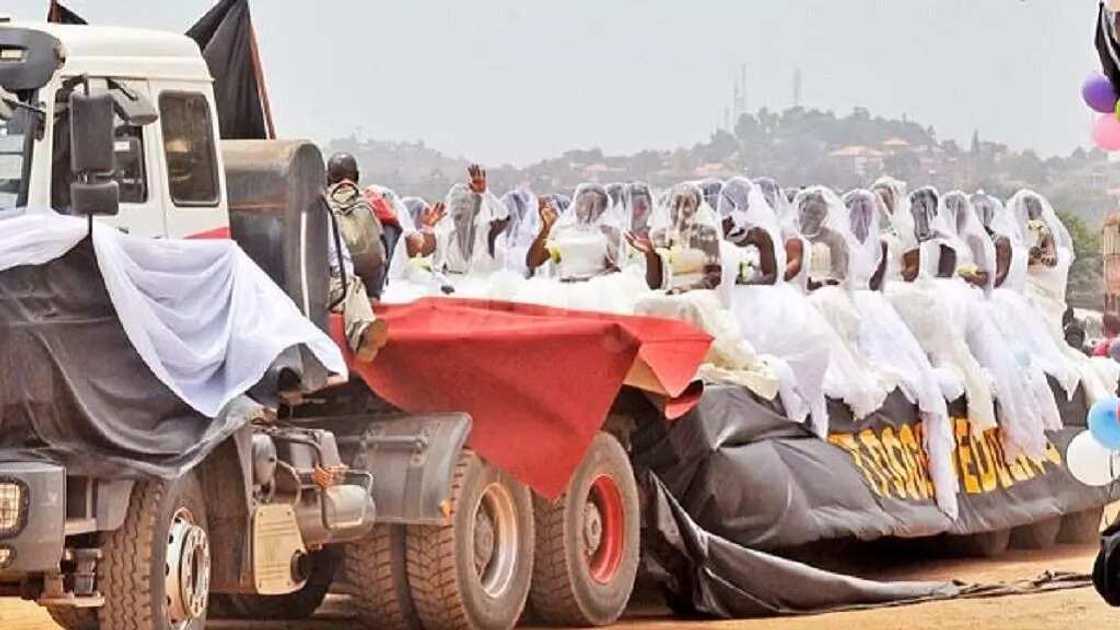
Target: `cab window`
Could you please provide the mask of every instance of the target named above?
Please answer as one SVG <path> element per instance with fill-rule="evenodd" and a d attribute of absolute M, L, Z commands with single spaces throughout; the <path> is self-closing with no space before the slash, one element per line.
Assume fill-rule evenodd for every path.
<path fill-rule="evenodd" d="M 178 206 L 213 206 L 218 204 L 219 190 L 216 153 L 213 138 L 213 129 L 209 105 L 204 95 L 199 93 L 165 92 L 159 96 L 159 117 L 163 135 L 171 201 Z"/>
<path fill-rule="evenodd" d="M 121 202 L 139 204 L 148 202 L 149 190 L 142 127 L 127 124 L 119 115 L 114 114 L 114 139 L 115 171 L 100 178 L 104 180 L 114 180 L 118 182 Z M 74 180 L 70 160 L 70 117 L 65 102 L 60 102 L 56 108 L 55 126 L 52 140 L 53 144 L 51 204 L 55 210 L 64 213 L 70 209 L 70 185 Z"/>

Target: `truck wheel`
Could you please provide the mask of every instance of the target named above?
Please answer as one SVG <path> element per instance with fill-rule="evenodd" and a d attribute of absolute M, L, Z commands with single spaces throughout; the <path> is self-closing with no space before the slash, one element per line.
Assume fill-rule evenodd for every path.
<path fill-rule="evenodd" d="M 1097 542 L 1100 537 L 1101 525 L 1105 507 L 1101 506 L 1062 516 L 1061 528 L 1058 537 L 1058 542 L 1069 544 L 1084 544 Z"/>
<path fill-rule="evenodd" d="M 1046 549 L 1052 547 L 1056 544 L 1062 520 L 1060 516 L 1015 528 L 1011 531 L 1011 546 L 1020 549 Z"/>
<path fill-rule="evenodd" d="M 369 536 L 362 540 L 346 545 L 341 580 L 342 589 L 349 594 L 357 612 L 357 617 L 360 627 L 372 630 L 419 630 L 420 626 L 409 591 L 405 555 L 405 527 L 401 525 L 376 525 Z"/>
<path fill-rule="evenodd" d="M 55 623 L 62 628 L 66 630 L 99 630 L 99 627 L 96 609 L 90 608 L 60 607 L 47 607 L 47 612 Z"/>
<path fill-rule="evenodd" d="M 101 535 L 102 558 L 98 568 L 98 585 L 106 603 L 98 612 L 100 627 L 115 630 L 202 630 L 206 624 L 210 575 L 210 555 L 205 500 L 199 483 L 193 472 L 173 481 L 149 481 L 137 484 L 133 492 L 124 524 L 119 530 Z"/>
<path fill-rule="evenodd" d="M 284 595 L 270 596 L 251 594 L 213 594 L 210 607 L 214 617 L 251 620 L 266 619 L 289 620 L 300 620 L 310 618 L 322 603 L 326 596 L 341 562 L 341 553 L 335 548 L 324 548 L 311 554 L 312 566 L 310 574 L 304 586 L 296 592 Z"/>
<path fill-rule="evenodd" d="M 956 554 L 968 557 L 987 558 L 994 558 L 1006 552 L 1009 545 L 1011 532 L 1010 528 L 986 532 L 983 532 L 961 536 L 948 536 L 948 547 Z"/>
<path fill-rule="evenodd" d="M 443 630 L 468 629 L 494 630 L 514 627 L 526 604 L 533 571 L 534 528 L 531 491 L 507 474 L 487 464 L 471 451 L 464 450 L 453 476 L 449 500 L 451 525 L 445 526 L 416 526 L 408 528 L 406 554 L 409 585 L 418 616 L 424 627 Z"/>
<path fill-rule="evenodd" d="M 619 618 L 625 609 L 634 586 L 639 560 L 639 501 L 636 483 L 627 453 L 615 438 L 607 433 L 599 433 L 569 482 L 565 495 L 553 502 L 534 496 L 534 511 L 536 523 L 536 549 L 533 581 L 530 596 L 534 610 L 549 625 L 578 626 L 601 626 L 611 624 Z"/>

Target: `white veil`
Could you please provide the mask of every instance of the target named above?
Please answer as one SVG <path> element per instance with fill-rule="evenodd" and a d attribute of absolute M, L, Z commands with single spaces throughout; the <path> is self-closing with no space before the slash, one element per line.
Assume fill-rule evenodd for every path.
<path fill-rule="evenodd" d="M 760 177 L 753 180 L 756 187 L 760 190 L 776 216 L 781 229 L 782 239 L 788 239 L 799 235 L 796 212 L 794 212 L 792 202 L 787 198 L 786 191 L 781 188 L 777 181 L 769 177 Z"/>
<path fill-rule="evenodd" d="M 623 210 L 625 220 L 624 224 L 631 233 L 648 236 L 651 221 L 656 209 L 655 195 L 649 185 L 644 182 L 633 182 L 627 185 L 623 198 L 625 203 Z"/>
<path fill-rule="evenodd" d="M 450 189 L 446 198 L 447 216 L 436 227 L 438 245 L 437 266 L 455 273 L 469 273 L 475 271 L 494 271 L 493 265 L 487 265 L 484 259 L 489 258 L 488 241 L 491 222 L 508 218 L 509 212 L 498 198 L 488 191 L 481 194 L 473 192 L 466 183 L 457 183 Z M 494 259 L 500 258 L 500 253 L 496 247 Z"/>
<path fill-rule="evenodd" d="M 779 277 L 783 273 L 786 265 L 786 257 L 780 222 L 775 211 L 768 201 L 761 188 L 746 177 L 736 177 L 728 180 L 720 194 L 719 213 L 721 217 L 731 217 L 735 226 L 735 231 L 747 232 L 754 229 L 763 229 L 772 241 Z"/>
<path fill-rule="evenodd" d="M 1075 257 L 1072 237 L 1054 210 L 1048 199 L 1033 190 L 1019 190 L 1009 201 L 1007 206 L 1025 236 L 1027 231 L 1026 227 L 1031 219 L 1030 214 L 1031 206 L 1035 206 L 1038 214 L 1038 219 L 1044 222 L 1053 236 L 1056 248 L 1068 250 L 1071 264 Z"/>
<path fill-rule="evenodd" d="M 983 288 L 987 294 L 993 289 L 997 271 L 997 264 L 995 246 L 978 217 L 969 196 L 962 191 L 956 190 L 948 193 L 943 197 L 941 206 L 946 216 L 946 221 L 954 230 L 957 236 L 968 250 L 973 263 L 979 270 L 987 272 L 989 279 Z"/>
<path fill-rule="evenodd" d="M 846 287 L 855 288 L 853 281 L 858 281 L 858 276 L 853 277 L 853 272 L 863 273 L 864 267 L 868 262 L 858 255 L 862 245 L 852 231 L 848 210 L 841 198 L 830 188 L 823 186 L 812 186 L 799 192 L 794 201 L 797 214 L 797 224 L 803 235 L 814 243 L 822 242 L 822 228 L 827 230 L 838 242 L 829 243 L 830 247 L 834 245 L 842 245 L 846 248 L 847 266 L 843 269 L 845 276 L 842 280 Z M 871 278 L 869 273 L 866 278 Z"/>
<path fill-rule="evenodd" d="M 882 209 L 882 202 L 876 194 L 866 189 L 856 189 L 845 194 L 842 200 L 848 210 L 849 218 L 849 228 L 857 244 L 850 259 L 849 273 L 853 288 L 869 288 L 871 279 L 880 266 L 882 259 L 882 246 L 879 238 Z"/>
<path fill-rule="evenodd" d="M 527 247 L 532 243 L 539 229 L 538 198 L 533 192 L 526 188 L 517 188 L 506 193 L 502 196 L 501 201 L 509 211 L 510 220 L 502 239 L 512 248 Z"/>
<path fill-rule="evenodd" d="M 576 188 L 568 211 L 563 213 L 552 230 L 552 239 L 558 240 L 576 237 L 580 234 L 591 235 L 604 235 L 607 239 L 607 259 L 616 267 L 621 265 L 622 228 L 625 224 L 621 205 L 613 202 L 606 188 L 600 184 L 590 183 L 582 183 Z"/>
<path fill-rule="evenodd" d="M 904 252 L 917 248 L 914 226 L 914 220 L 911 211 L 911 201 L 907 191 L 907 184 L 900 180 L 887 176 L 879 178 L 872 186 L 872 191 L 876 192 L 883 204 L 882 208 L 886 215 L 887 221 L 880 224 L 882 229 L 891 231 L 900 239 Z"/>

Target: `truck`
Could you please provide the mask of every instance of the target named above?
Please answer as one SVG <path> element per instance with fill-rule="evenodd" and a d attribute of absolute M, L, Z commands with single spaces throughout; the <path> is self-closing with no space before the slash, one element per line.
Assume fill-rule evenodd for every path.
<path fill-rule="evenodd" d="M 225 414 L 239 414 L 234 430 L 176 476 L 84 470 L 39 457 L 23 459 L 10 431 L 0 462 L 0 594 L 37 601 L 67 630 L 201 630 L 216 614 L 251 619 L 308 617 L 332 588 L 346 592 L 356 604 L 358 626 L 372 628 L 508 628 L 516 625 L 531 599 L 534 616 L 548 623 L 608 625 L 622 614 L 634 584 L 638 561 L 638 499 L 635 479 L 617 432 L 598 431 L 560 497 L 545 498 L 468 447 L 473 418 L 464 413 L 407 414 L 385 403 L 357 373 L 340 385 L 301 369 L 298 357 L 269 370 L 269 405 L 244 397 Z M 290 297 L 303 314 L 346 347 L 327 300 L 329 212 L 323 207 L 324 159 L 314 143 L 295 140 L 221 140 L 210 72 L 193 40 L 171 33 L 111 27 L 8 22 L 0 24 L 0 207 L 83 216 L 135 235 L 156 239 L 233 238 Z M 306 395 L 280 398 L 295 383 Z"/>

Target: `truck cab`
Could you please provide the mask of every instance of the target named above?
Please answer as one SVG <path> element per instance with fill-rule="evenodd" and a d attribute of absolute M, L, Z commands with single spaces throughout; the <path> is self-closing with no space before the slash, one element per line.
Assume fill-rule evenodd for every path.
<path fill-rule="evenodd" d="M 21 596 L 44 605 L 59 624 L 72 629 L 133 627 L 199 630 L 205 626 L 210 599 L 228 614 L 257 618 L 272 616 L 277 607 L 314 609 L 328 589 L 343 546 L 364 540 L 379 521 L 440 523 L 447 518 L 441 508 L 471 421 L 463 414 L 379 417 L 363 406 L 276 422 L 277 396 L 265 405 L 243 395 L 222 414 L 239 414 L 235 433 L 218 439 L 202 461 L 175 478 L 88 472 L 75 461 L 25 455 L 22 448 L 43 446 L 32 430 L 26 443 L 9 434 L 0 451 L 0 596 Z M 294 301 L 303 314 L 327 331 L 327 211 L 320 205 L 326 170 L 318 148 L 306 141 L 221 141 L 211 74 L 197 44 L 186 36 L 140 29 L 0 22 L 0 214 L 36 212 L 90 217 L 132 235 L 151 238 L 233 238 Z M 258 386 L 277 394 L 285 372 L 299 366 L 299 347 L 284 353 Z M 81 261 L 68 269 L 101 283 L 88 242 Z M 38 268 L 13 282 L 33 286 Z M 137 606 L 135 592 L 151 592 L 151 599 Z M 121 334 L 113 347 L 128 351 L 128 340 Z M 10 429 L 1 409 L 0 430 Z"/>
<path fill-rule="evenodd" d="M 45 112 L 33 134 L 19 133 L 18 120 L 6 123 L 0 177 L 8 197 L 0 197 L 2 208 L 24 205 L 30 210 L 50 208 L 63 213 L 70 212 L 69 183 L 71 179 L 68 96 L 82 77 L 88 77 L 94 89 L 110 91 L 117 105 L 114 123 L 114 151 L 118 166 L 111 178 L 119 183 L 120 199 L 119 214 L 101 220 L 133 234 L 161 238 L 228 236 L 229 219 L 225 175 L 220 158 L 220 141 L 210 73 L 194 41 L 183 35 L 139 29 L 78 25 L 0 23 L 0 86 Z M 157 122 L 139 125 L 150 115 L 157 115 Z"/>

